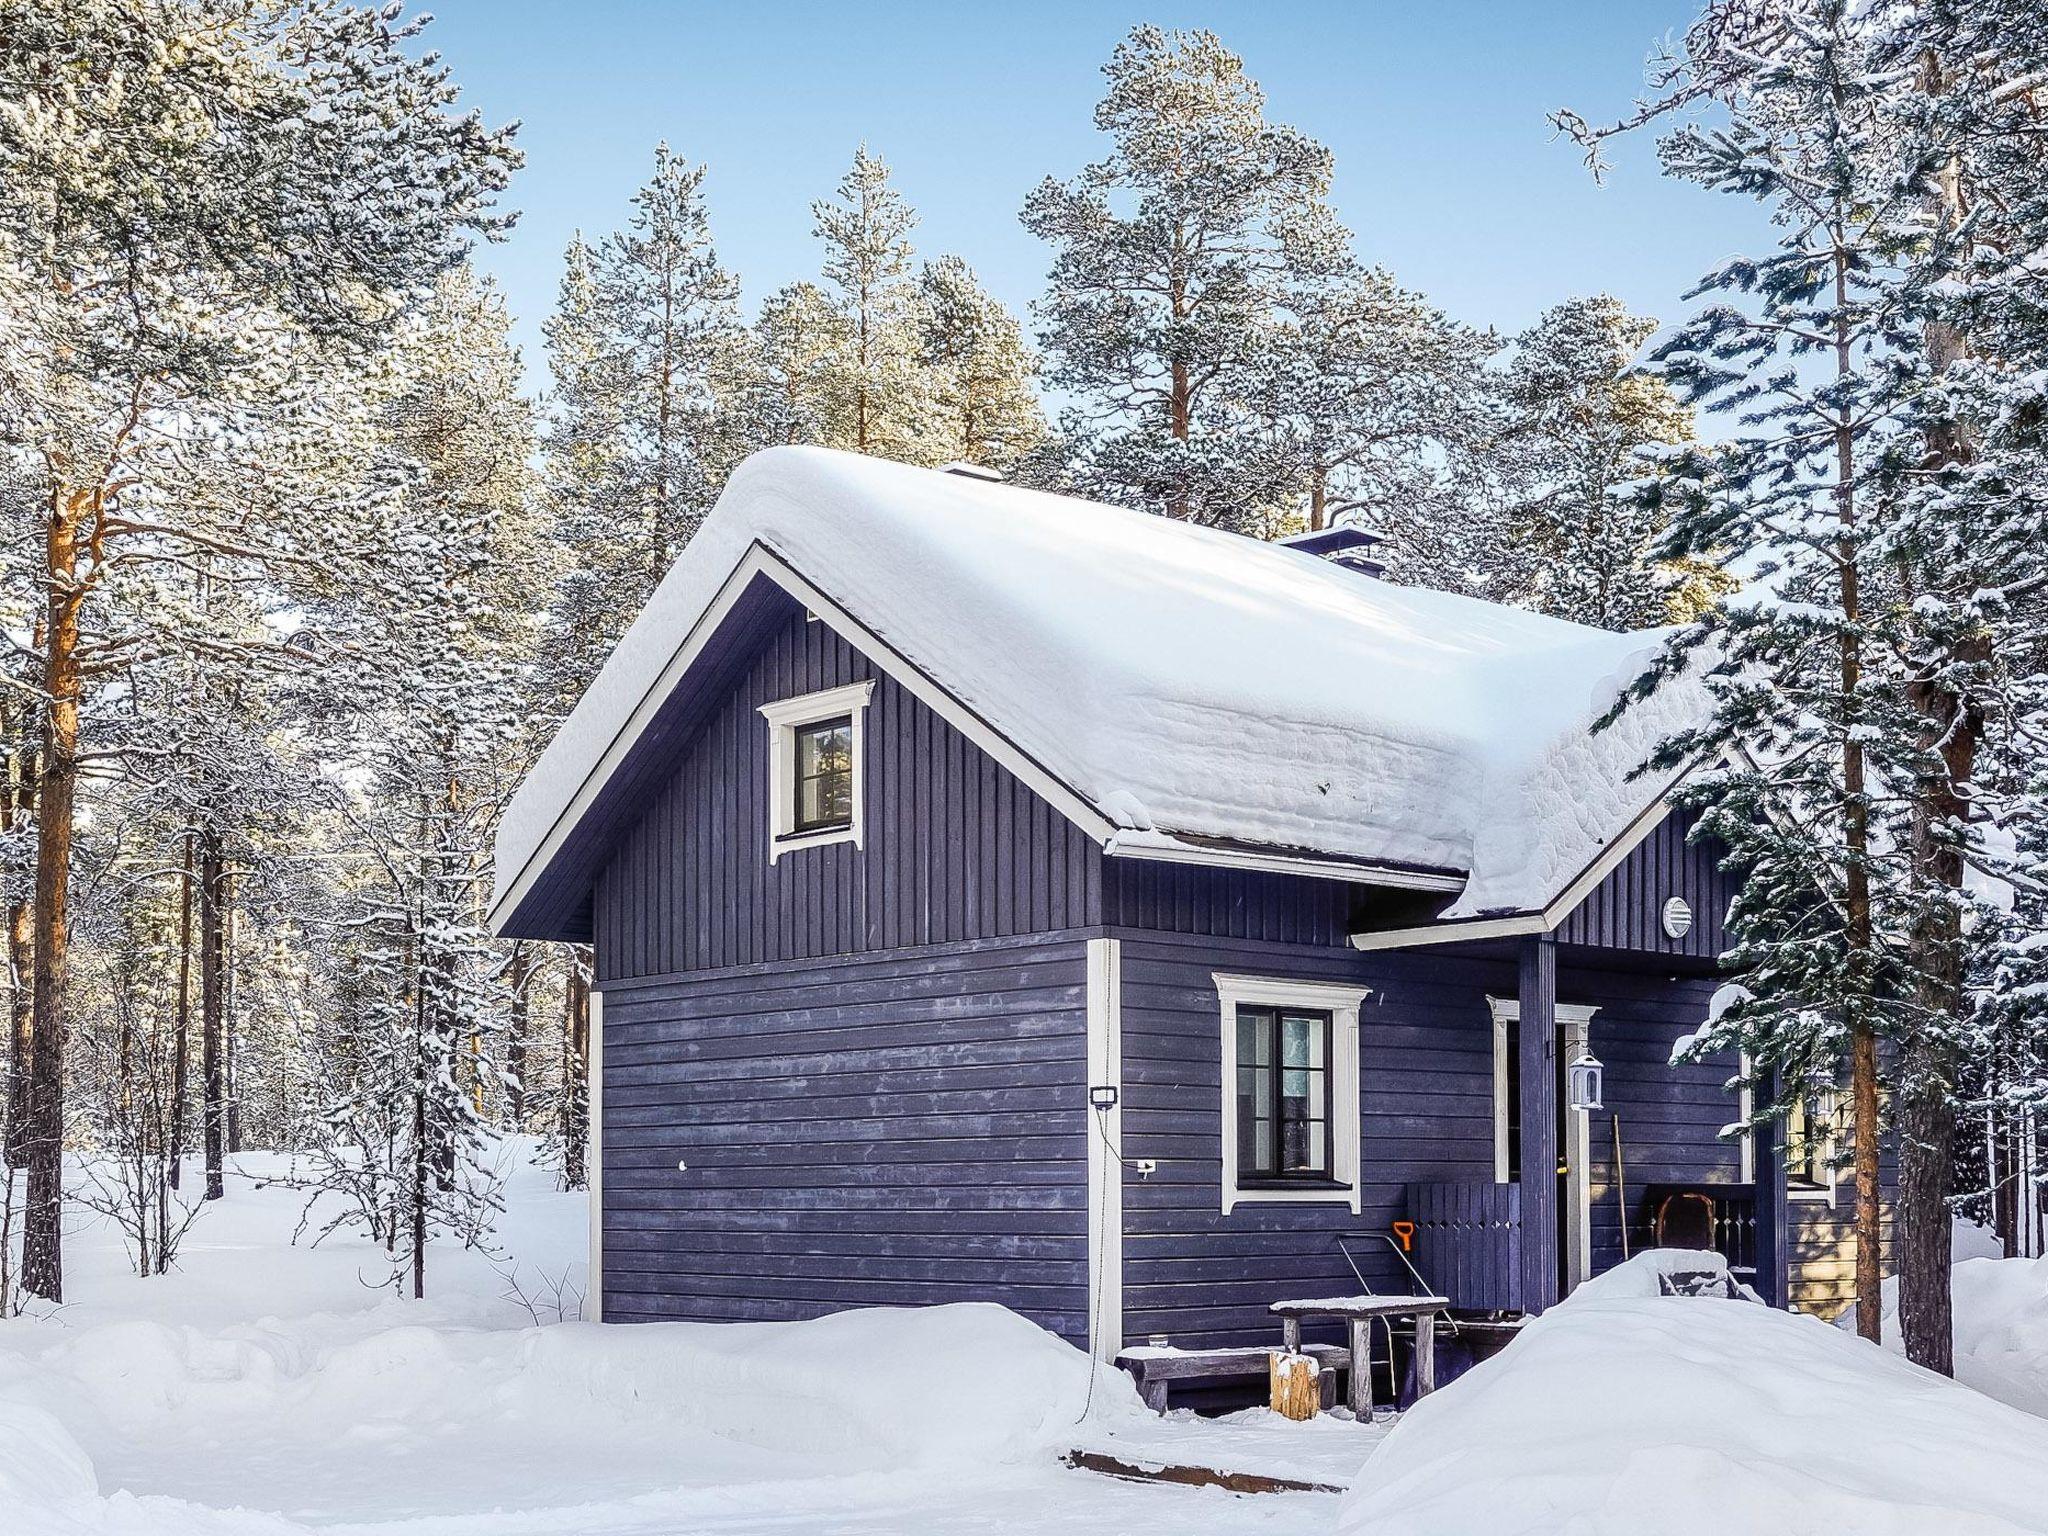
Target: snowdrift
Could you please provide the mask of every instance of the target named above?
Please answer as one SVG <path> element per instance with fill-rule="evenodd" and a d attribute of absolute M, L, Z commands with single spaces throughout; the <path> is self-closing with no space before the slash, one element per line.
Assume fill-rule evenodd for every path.
<path fill-rule="evenodd" d="M 2048 1423 L 1908 1364 L 1824 1324 L 1743 1301 L 1653 1296 L 1656 1271 L 1670 1256 L 1650 1253 L 1531 1324 L 1506 1352 L 1414 1408 L 1392 1432 L 1341 1509 L 1340 1536 L 1706 1536 L 1743 1530 L 1856 1532 L 1860 1536 L 2004 1536 L 2048 1532 Z"/>
<path fill-rule="evenodd" d="M 2048 1418 L 2048 1260 L 1975 1256 L 1961 1259 L 1953 1268 L 1954 1360 L 1957 1379 L 1992 1397 Z M 1903 1352 L 1898 1319 L 1899 1283 L 1895 1276 L 1883 1282 L 1884 1320 L 1882 1334 L 1887 1350 Z M 1853 1333 L 1855 1322 L 1853 1306 L 1838 1321 L 1837 1326 Z M 1959 1249 L 1967 1231 L 1981 1243 L 1981 1230 L 1958 1226 Z"/>
<path fill-rule="evenodd" d="M 855 1310 L 804 1323 L 601 1325 L 570 1323 L 505 1331 L 400 1325 L 337 1339 L 323 1336 L 330 1319 L 254 1324 L 219 1332 L 136 1319 L 73 1330 L 11 1363 L 0 1353 L 0 1509 L 8 1536 L 117 1531 L 147 1506 L 138 1530 L 300 1530 L 298 1523 L 266 1515 L 260 1525 L 180 1500 L 101 1499 L 87 1445 L 114 1450 L 208 1425 L 272 1439 L 274 1452 L 307 1445 L 309 1477 L 326 1477 L 360 1453 L 370 1476 L 385 1446 L 475 1423 L 480 1434 L 534 1434 L 536 1455 L 547 1456 L 565 1425 L 585 1440 L 667 1445 L 674 1482 L 722 1483 L 1048 1461 L 1066 1446 L 1089 1398 L 1090 1362 L 1082 1352 L 998 1305 L 968 1304 L 930 1308 Z M 1122 1372 L 1096 1367 L 1092 1417 L 1111 1423 L 1149 1418 Z"/>

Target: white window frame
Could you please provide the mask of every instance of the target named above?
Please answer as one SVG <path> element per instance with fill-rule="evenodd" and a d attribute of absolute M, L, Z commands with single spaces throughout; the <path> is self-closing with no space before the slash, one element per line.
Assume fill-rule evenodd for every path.
<path fill-rule="evenodd" d="M 758 707 L 769 731 L 767 849 L 771 866 L 783 855 L 801 849 L 846 842 L 862 847 L 864 831 L 864 718 L 875 684 L 873 679 L 771 702 Z M 844 715 L 850 719 L 852 767 L 851 816 L 849 824 L 802 834 L 795 833 L 796 732 L 801 727 Z"/>
<path fill-rule="evenodd" d="M 1568 1287 L 1574 1287 L 1591 1275 L 1590 1113 L 1567 1108 L 1563 1118 L 1566 1145 L 1560 1149 L 1569 1172 L 1565 1187 Z M 1510 1156 L 1507 1105 L 1508 1064 L 1507 1059 L 1508 1025 L 1520 1023 L 1519 999 L 1487 997 L 1492 1017 L 1494 1171 L 1495 1183 L 1509 1183 Z M 1558 1002 L 1553 1005 L 1557 1052 L 1566 1063 L 1587 1051 L 1591 1023 L 1601 1006 Z"/>
<path fill-rule="evenodd" d="M 1220 1005 L 1221 1077 L 1220 1113 L 1222 1154 L 1220 1208 L 1227 1215 L 1238 1204 L 1297 1203 L 1338 1203 L 1362 1214 L 1360 1010 L 1371 991 L 1355 984 L 1327 983 L 1232 973 L 1212 973 Z M 1303 1008 L 1329 1012 L 1332 1020 L 1331 1061 L 1332 1084 L 1331 1163 L 1332 1184 L 1295 1189 L 1241 1188 L 1238 1182 L 1237 1077 L 1237 1011 L 1239 1006 Z"/>

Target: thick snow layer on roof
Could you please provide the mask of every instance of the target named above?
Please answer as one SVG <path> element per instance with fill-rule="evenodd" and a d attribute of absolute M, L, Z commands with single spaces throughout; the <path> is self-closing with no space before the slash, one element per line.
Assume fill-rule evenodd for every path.
<path fill-rule="evenodd" d="M 1388 584 L 1297 551 L 1136 512 L 816 448 L 761 452 L 746 463 L 509 807 L 498 836 L 500 882 L 516 879 L 751 543 L 781 556 L 889 645 L 1121 828 L 1188 839 L 1222 839 L 1471 873 L 1452 916 L 1541 905 L 1655 796 L 1653 784 L 1628 778 L 1673 713 L 1669 700 L 1595 736 L 1588 727 L 1647 658 L 1656 636 L 1606 633 L 1471 599 Z"/>

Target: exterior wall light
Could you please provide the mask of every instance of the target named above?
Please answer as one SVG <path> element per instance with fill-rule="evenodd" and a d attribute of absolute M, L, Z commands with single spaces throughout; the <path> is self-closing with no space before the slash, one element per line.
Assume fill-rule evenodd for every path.
<path fill-rule="evenodd" d="M 1577 1112 L 1602 1109 L 1603 1064 L 1587 1050 L 1569 1063 L 1567 1069 L 1567 1095 L 1569 1107 Z"/>

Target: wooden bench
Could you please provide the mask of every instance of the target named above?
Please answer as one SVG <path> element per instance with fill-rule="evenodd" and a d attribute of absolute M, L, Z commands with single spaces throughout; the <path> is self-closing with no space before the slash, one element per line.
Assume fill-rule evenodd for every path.
<path fill-rule="evenodd" d="M 1156 1412 L 1167 1411 L 1169 1387 L 1174 1383 L 1216 1382 L 1268 1377 L 1270 1355 L 1281 1352 L 1269 1347 L 1254 1346 L 1190 1350 L 1157 1346 L 1138 1346 L 1119 1352 L 1115 1364 L 1133 1375 L 1143 1401 Z M 1341 1346 L 1310 1344 L 1299 1351 L 1318 1360 L 1322 1407 L 1334 1407 L 1337 1373 L 1350 1367 L 1351 1353 Z"/>

